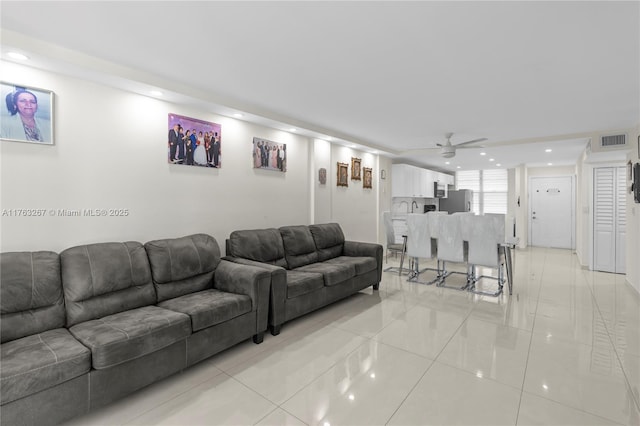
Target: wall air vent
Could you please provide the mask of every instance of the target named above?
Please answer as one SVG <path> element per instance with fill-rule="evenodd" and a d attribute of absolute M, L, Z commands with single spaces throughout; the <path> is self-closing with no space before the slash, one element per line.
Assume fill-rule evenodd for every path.
<path fill-rule="evenodd" d="M 619 135 L 610 135 L 601 137 L 601 147 L 604 148 L 614 147 L 618 148 L 626 146 L 626 134 L 621 134 Z"/>

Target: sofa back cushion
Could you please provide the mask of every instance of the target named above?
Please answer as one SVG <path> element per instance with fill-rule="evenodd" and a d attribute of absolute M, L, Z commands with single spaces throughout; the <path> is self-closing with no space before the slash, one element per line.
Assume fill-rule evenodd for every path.
<path fill-rule="evenodd" d="M 283 267 L 287 266 L 281 233 L 276 229 L 249 230 L 242 230 L 232 232 L 228 241 L 227 248 L 227 255 L 275 265 Z"/>
<path fill-rule="evenodd" d="M 61 282 L 59 257 L 57 253 L 46 251 L 38 252 L 10 252 L 0 254 L 0 335 L 2 343 L 64 326 L 65 322 L 64 302 Z"/>
<path fill-rule="evenodd" d="M 158 302 L 211 288 L 214 272 L 220 262 L 220 250 L 215 238 L 205 234 L 197 234 L 179 238 L 158 240 L 147 242 L 145 246 L 149 260 L 154 284 L 157 292 Z"/>
<path fill-rule="evenodd" d="M 156 296 L 151 277 L 151 273 L 146 253 L 143 246 L 138 242 L 125 242 L 123 243 L 102 243 L 73 247 L 63 251 L 60 255 L 63 287 L 66 305 L 67 323 L 69 327 L 78 323 L 156 303 Z"/>
<path fill-rule="evenodd" d="M 309 228 L 315 242 L 318 254 L 318 260 L 323 261 L 341 256 L 343 253 L 343 249 L 345 238 L 342 230 L 339 224 L 335 223 L 310 225 Z"/>
<path fill-rule="evenodd" d="M 279 228 L 283 243 L 288 269 L 294 269 L 298 267 L 317 262 L 318 260 L 318 255 L 313 237 L 308 226 L 301 225 L 299 226 L 288 226 Z"/>

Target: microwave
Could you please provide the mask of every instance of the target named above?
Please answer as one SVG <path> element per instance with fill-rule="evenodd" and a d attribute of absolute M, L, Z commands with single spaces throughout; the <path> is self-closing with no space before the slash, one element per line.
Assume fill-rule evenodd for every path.
<path fill-rule="evenodd" d="M 437 198 L 445 198 L 446 196 L 446 183 L 434 182 L 434 197 Z"/>

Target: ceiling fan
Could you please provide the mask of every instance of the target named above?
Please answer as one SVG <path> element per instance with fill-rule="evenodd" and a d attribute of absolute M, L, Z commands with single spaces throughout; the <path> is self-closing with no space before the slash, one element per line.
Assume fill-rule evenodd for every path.
<path fill-rule="evenodd" d="M 454 133 L 445 133 L 446 143 L 444 144 L 437 143 L 436 146 L 439 147 L 440 153 L 444 158 L 451 158 L 455 156 L 457 148 L 476 148 L 482 146 L 467 146 L 469 145 L 487 140 L 487 138 L 480 138 L 460 143 L 453 145 L 450 140 Z M 407 153 L 414 153 L 417 151 L 423 151 L 426 149 L 417 149 L 413 150 L 407 151 Z M 432 150 L 437 148 L 428 148 L 425 150 Z"/>

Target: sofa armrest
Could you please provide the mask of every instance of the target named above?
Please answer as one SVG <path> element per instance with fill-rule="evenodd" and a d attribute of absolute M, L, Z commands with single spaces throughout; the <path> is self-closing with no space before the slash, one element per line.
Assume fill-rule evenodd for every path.
<path fill-rule="evenodd" d="M 257 311 L 256 324 L 256 333 L 260 333 L 266 330 L 269 309 L 269 290 L 271 286 L 271 276 L 270 272 L 264 269 L 253 266 L 240 264 L 224 260 L 222 260 L 215 271 L 213 279 L 213 287 L 226 292 L 247 295 L 251 297 L 253 310 Z"/>
<path fill-rule="evenodd" d="M 271 283 L 269 297 L 269 317 L 268 322 L 271 327 L 273 335 L 278 334 L 280 326 L 285 322 L 285 302 L 287 291 L 287 285 L 286 270 L 282 267 L 260 262 L 242 258 L 230 256 L 226 256 L 222 259 L 235 263 L 252 266 L 264 269 L 271 273 Z"/>
<path fill-rule="evenodd" d="M 382 245 L 373 243 L 346 241 L 344 243 L 343 255 L 348 256 L 358 257 L 362 256 L 367 257 L 372 257 L 376 259 L 378 276 L 378 282 L 381 282 L 382 272 L 383 250 Z"/>

